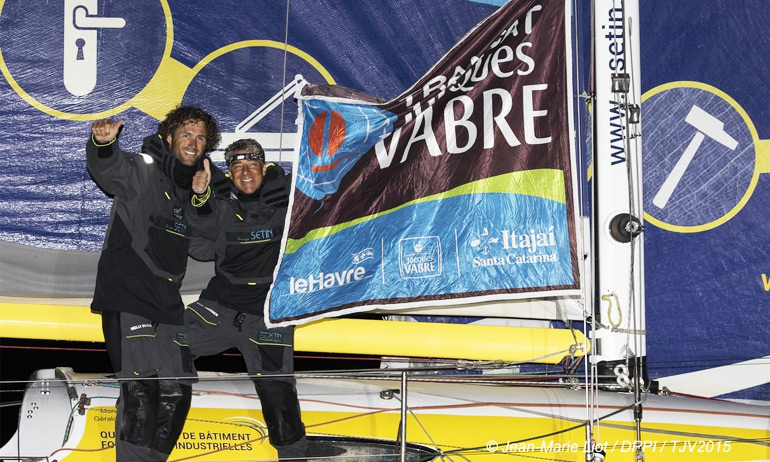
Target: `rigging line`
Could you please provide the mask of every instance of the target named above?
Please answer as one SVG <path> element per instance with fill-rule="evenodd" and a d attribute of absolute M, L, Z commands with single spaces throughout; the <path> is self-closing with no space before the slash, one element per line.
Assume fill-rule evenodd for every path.
<path fill-rule="evenodd" d="M 205 419 L 196 419 L 188 417 L 186 421 L 196 422 L 202 424 L 220 425 L 224 427 L 236 427 L 239 429 L 244 429 L 251 430 L 263 436 L 267 436 L 266 432 L 266 428 L 262 427 L 255 423 L 244 420 L 238 421 L 225 421 Z"/>
<path fill-rule="evenodd" d="M 12 345 L 0 345 L 0 349 L 32 350 L 55 351 L 64 351 L 87 352 L 106 352 L 106 349 L 102 348 L 86 348 L 64 347 L 52 347 L 34 346 Z"/>
<path fill-rule="evenodd" d="M 585 374 L 586 372 L 587 420 L 586 436 L 592 439 L 599 436 L 601 427 L 597 415 L 599 406 L 598 363 L 594 358 L 597 354 L 597 346 L 598 340 L 595 334 L 590 336 L 591 348 L 586 359 Z M 588 111 L 594 111 L 591 118 L 592 150 L 591 162 L 596 166 L 596 150 L 597 130 L 595 105 L 596 99 L 596 17 L 596 0 L 590 0 L 589 11 L 589 50 L 588 89 L 589 93 L 588 104 Z M 590 322 L 592 334 L 596 333 L 596 325 L 599 315 L 597 311 L 599 307 L 594 291 L 598 292 L 598 288 L 593 284 L 589 284 L 587 300 L 590 300 Z M 592 215 L 596 214 L 595 206 L 598 193 L 595 177 L 590 186 L 590 195 L 593 200 L 591 210 Z M 592 252 L 596 247 L 597 235 L 596 231 L 589 232 L 590 242 L 590 248 Z M 590 262 L 591 275 L 595 278 L 597 271 L 595 257 L 591 257 Z M 588 324 L 584 318 L 584 325 Z"/>
<path fill-rule="evenodd" d="M 210 376 L 198 376 L 198 382 L 230 381 L 260 379 L 266 379 L 293 375 L 298 378 L 328 378 L 345 379 L 394 380 L 399 369 L 352 369 L 346 370 L 296 372 L 293 374 L 276 374 L 268 376 L 262 375 L 249 375 L 245 373 L 231 373 L 227 375 Z M 109 374 L 96 378 L 92 377 L 80 379 L 68 378 L 55 378 L 0 381 L 0 385 L 26 385 L 44 382 L 51 385 L 81 384 L 87 386 L 98 385 L 107 386 L 128 380 L 137 380 L 154 381 L 170 379 L 185 379 L 190 377 L 174 376 L 131 378 L 117 378 Z M 563 375 L 544 373 L 536 374 L 531 373 L 514 375 L 511 378 L 519 379 L 523 378 L 536 379 L 553 379 L 565 377 Z M 472 378 L 452 378 L 448 376 L 432 379 L 433 376 L 420 376 L 414 380 L 427 381 L 477 381 Z M 438 372 L 446 370 L 457 370 L 456 366 L 448 367 L 432 367 L 407 369 L 411 372 Z M 11 392 L 24 392 L 24 389 L 15 389 L 11 390 L 0 390 L 0 393 Z M 491 377 L 485 377 L 484 380 L 495 380 Z"/>
<path fill-rule="evenodd" d="M 639 215 L 636 205 L 638 199 L 636 193 L 635 171 L 639 171 L 635 158 L 631 156 L 633 139 L 631 129 L 629 93 L 633 100 L 633 88 L 631 82 L 637 78 L 634 72 L 634 66 L 631 60 L 632 56 L 630 50 L 632 44 L 632 18 L 629 18 L 627 7 L 627 0 L 621 0 L 621 15 L 623 27 L 623 56 L 625 65 L 624 69 L 629 76 L 629 89 L 628 93 L 618 93 L 618 98 L 625 94 L 624 108 L 625 120 L 625 129 L 623 133 L 625 138 L 627 179 L 628 183 L 628 206 L 631 219 L 628 224 L 633 226 L 633 219 Z M 629 331 L 626 335 L 627 345 L 633 343 L 635 349 L 633 361 L 633 373 L 634 413 L 636 440 L 641 442 L 642 434 L 641 424 L 642 420 L 642 406 L 643 400 L 642 396 L 641 373 L 642 349 L 641 336 L 634 335 L 632 339 Z M 639 315 L 641 317 L 641 306 L 637 305 L 637 291 L 642 289 L 636 287 L 635 280 L 638 275 L 635 274 L 636 260 L 640 256 L 636 254 L 637 246 L 642 244 L 639 235 L 630 234 L 629 285 L 629 314 L 631 318 L 629 324 L 635 331 L 638 327 L 636 323 Z M 644 460 L 644 451 L 640 446 L 636 452 L 636 460 Z M 626 362 L 628 367 L 629 358 L 627 353 Z"/>
<path fill-rule="evenodd" d="M 599 381 L 598 362 L 592 358 L 596 355 L 598 339 L 592 334 L 591 339 L 592 344 L 590 353 L 591 357 L 587 362 L 588 367 L 584 368 L 587 370 L 586 387 L 588 414 L 588 423 L 587 434 L 591 439 L 588 441 L 592 441 L 598 437 L 600 432 L 599 421 L 597 414 L 599 407 Z M 591 332 L 595 334 L 597 321 L 596 304 L 592 303 Z"/>
<path fill-rule="evenodd" d="M 445 382 L 449 383 L 468 382 L 474 383 L 479 381 L 495 383 L 507 383 L 511 381 L 528 382 L 546 380 L 551 381 L 557 379 L 567 378 L 571 376 L 565 374 L 547 371 L 536 372 L 512 373 L 501 375 L 467 374 L 451 375 L 427 374 L 413 374 L 413 380 L 424 382 Z M 365 375 L 365 371 L 359 371 L 360 373 L 356 375 L 351 374 L 318 372 L 314 373 L 297 373 L 296 376 L 303 379 L 319 378 L 324 379 L 348 379 L 352 380 L 363 379 L 370 380 L 393 381 L 397 379 L 395 375 L 388 375 L 388 371 L 393 371 L 398 372 L 402 370 L 390 369 L 378 374 Z M 430 373 L 430 369 L 407 369 L 411 372 L 427 370 Z"/>
<path fill-rule="evenodd" d="M 573 173 L 573 184 L 577 183 L 577 201 L 573 200 L 573 205 L 577 204 L 577 208 L 574 212 L 576 229 L 581 230 L 580 236 L 584 236 L 582 207 L 585 195 L 582 178 L 585 166 L 584 161 L 584 139 L 583 134 L 584 122 L 582 118 L 580 91 L 582 90 L 582 73 L 580 57 L 580 43 L 578 15 L 576 1 L 572 0 L 569 4 L 572 15 L 572 28 L 570 40 L 574 43 L 573 57 L 574 69 L 573 76 L 574 86 L 573 90 L 574 96 L 573 110 L 575 115 L 576 133 L 575 154 L 577 171 Z M 579 270 L 583 277 L 587 272 L 585 266 L 587 261 L 584 257 L 586 250 L 584 246 L 584 241 L 581 237 L 577 243 L 578 248 Z M 582 302 L 584 308 L 586 298 L 584 293 Z"/>
<path fill-rule="evenodd" d="M 18 389 L 14 389 L 0 390 L 0 394 L 5 393 L 22 393 L 26 391 L 25 389 L 21 389 L 17 388 Z M 0 380 L 0 385 L 5 385 L 5 383 L 1 381 Z M 2 405 L 0 402 L 0 407 L 2 407 Z"/>
<path fill-rule="evenodd" d="M 574 351 L 581 350 L 585 351 L 585 346 L 581 344 L 573 344 L 569 349 L 557 351 L 523 361 L 502 362 L 492 362 L 496 367 L 499 363 L 499 367 L 494 368 L 506 368 L 512 366 L 536 362 L 545 359 L 559 355 L 572 354 L 574 348 Z M 474 365 L 475 364 L 480 364 L 491 363 L 488 361 L 474 361 L 458 360 L 457 364 L 461 366 L 468 364 Z M 464 366 L 464 369 L 468 369 L 473 367 Z"/>
<path fill-rule="evenodd" d="M 676 436 L 703 440 L 704 441 L 729 441 L 733 443 L 749 444 L 761 446 L 766 446 L 770 447 L 770 440 L 763 438 L 741 438 L 734 435 L 701 433 L 669 430 L 656 428 L 645 428 L 644 432 L 650 434 L 659 435 Z M 635 429 L 630 425 L 621 424 L 615 423 L 606 423 L 606 427 L 621 430 L 625 430 L 629 431 Z M 671 441 L 672 448 L 680 444 L 684 445 L 685 441 Z"/>
<path fill-rule="evenodd" d="M 573 459 L 564 459 L 553 457 L 535 456 L 537 455 L 532 454 L 517 452 L 509 452 L 502 454 L 509 457 L 516 457 L 523 458 L 529 460 L 534 460 L 552 462 L 573 462 Z M 488 455 L 491 451 L 488 449 L 481 450 L 477 449 L 473 449 L 473 453 L 469 451 L 469 455 L 474 454 L 478 455 L 482 454 L 486 454 Z M 461 457 L 465 460 L 471 460 L 466 457 L 460 454 L 457 455 Z"/>
<path fill-rule="evenodd" d="M 590 0 L 590 49 L 589 76 L 589 82 L 590 98 L 594 99 L 596 95 L 594 74 L 595 70 L 595 40 L 594 33 L 596 25 L 594 12 L 596 8 L 595 0 Z"/>
<path fill-rule="evenodd" d="M 54 346 L 50 347 L 29 345 L 0 345 L 0 349 L 17 350 L 51 351 L 64 352 L 84 352 L 103 353 L 107 351 L 105 348 L 67 347 L 62 347 Z M 298 359 L 342 360 L 345 361 L 380 361 L 380 357 L 361 357 L 347 356 L 325 355 L 317 355 L 301 354 L 294 357 Z M 225 352 L 219 355 L 229 357 L 241 357 L 242 353 L 229 353 Z M 429 359 L 419 358 L 414 361 L 429 361 Z M 1 379 L 0 383 L 4 383 Z"/>
<path fill-rule="evenodd" d="M 590 296 L 590 327 L 592 335 L 590 336 L 591 348 L 586 363 L 585 372 L 587 420 L 586 431 L 586 438 L 589 443 L 598 438 L 600 433 L 600 428 L 598 416 L 599 403 L 598 384 L 598 361 L 594 359 L 598 350 L 598 340 L 595 335 L 599 315 L 597 311 L 599 306 L 594 291 L 598 292 L 598 288 L 593 285 L 589 285 L 591 289 Z M 596 112 L 595 102 L 596 98 L 596 79 L 595 75 L 596 69 L 596 4 L 595 0 L 591 0 L 589 10 L 590 40 L 589 80 L 588 84 L 590 109 L 594 112 L 591 121 L 592 145 L 594 149 L 592 153 L 592 161 L 596 166 L 596 145 L 597 141 Z M 597 213 L 595 209 L 598 192 L 595 176 L 590 185 L 591 189 L 590 194 L 594 200 L 591 210 L 592 215 Z M 591 240 L 590 247 L 593 251 L 596 247 L 597 235 L 593 232 L 589 234 Z M 595 257 L 591 257 L 591 276 L 596 276 L 596 264 Z M 586 326 L 584 332 L 588 332 Z M 587 324 L 586 319 L 583 324 Z"/>
<path fill-rule="evenodd" d="M 637 191 L 635 178 L 639 175 L 634 173 L 639 170 L 636 164 L 637 159 L 631 156 L 632 152 L 638 152 L 631 149 L 635 138 L 632 133 L 632 125 L 630 121 L 630 105 L 634 100 L 634 92 L 636 76 L 633 72 L 633 65 L 629 49 L 632 45 L 632 31 L 631 27 L 632 19 L 628 17 L 625 0 L 621 0 L 621 14 L 623 25 L 623 32 L 622 36 L 624 40 L 623 57 L 625 65 L 624 70 L 628 71 L 630 85 L 629 90 L 625 95 L 623 106 L 625 116 L 623 132 L 626 150 L 626 165 L 628 189 L 628 209 L 630 217 L 641 220 L 642 211 L 637 208 Z M 629 271 L 629 310 L 630 320 L 633 328 L 626 332 L 627 345 L 633 342 L 635 349 L 636 357 L 641 356 L 641 338 L 637 335 L 630 337 L 632 333 L 638 332 L 637 315 L 641 315 L 641 309 L 637 304 L 637 288 L 635 282 L 636 275 L 635 273 L 636 261 L 639 257 L 636 252 L 639 242 L 638 237 L 631 233 Z M 633 371 L 637 372 L 639 361 L 635 358 Z"/>
<path fill-rule="evenodd" d="M 281 88 L 285 89 L 286 87 L 287 66 L 288 46 L 289 21 L 290 5 L 290 0 L 286 0 L 286 16 L 285 25 L 284 46 L 283 69 L 282 84 Z M 283 129 L 285 104 L 286 98 L 284 97 L 281 101 L 281 107 L 279 125 L 279 161 L 282 157 L 283 151 Z"/>
<path fill-rule="evenodd" d="M 307 424 L 306 428 L 324 427 L 324 426 L 357 419 L 370 417 L 374 415 L 383 413 L 392 412 L 392 409 L 383 409 L 370 412 L 362 413 L 341 417 L 331 420 L 321 422 L 317 422 L 313 424 Z"/>
<path fill-rule="evenodd" d="M 412 380 L 424 382 L 461 383 L 474 383 L 507 384 L 514 382 L 524 385 L 533 382 L 543 386 L 542 380 L 553 381 L 557 379 L 569 378 L 569 375 L 544 372 L 540 373 L 514 374 L 506 376 L 459 376 L 433 375 L 415 375 Z M 134 380 L 153 381 L 173 379 L 190 379 L 182 376 L 131 378 L 120 378 L 105 376 L 97 378 L 70 379 L 30 379 L 22 381 L 12 381 L 0 382 L 0 384 L 22 384 L 27 385 L 44 382 L 50 385 L 69 386 L 78 384 L 85 386 L 100 386 L 117 388 L 121 381 Z M 395 370 L 384 371 L 378 374 L 379 370 L 371 370 L 372 375 L 365 375 L 366 371 L 359 370 L 351 375 L 344 371 L 309 373 L 294 373 L 295 377 L 305 379 L 347 379 L 351 380 L 364 379 L 369 380 L 392 381 L 397 379 L 392 374 Z M 268 376 L 260 375 L 250 376 L 244 373 L 211 377 L 198 377 L 198 382 L 239 381 L 274 378 L 279 375 Z M 24 393 L 25 389 L 15 389 L 13 390 L 0 390 L 0 393 Z M 564 385 L 554 385 L 560 387 Z"/>
<path fill-rule="evenodd" d="M 594 435 L 594 423 L 596 419 L 598 383 L 596 383 L 598 372 L 596 368 L 596 361 L 591 360 L 587 360 L 584 370 L 586 388 L 585 392 L 586 396 L 586 420 L 588 424 L 586 427 L 586 439 L 593 447 Z M 595 342 L 595 338 L 591 338 L 592 345 L 590 354 L 592 355 L 596 347 Z M 584 329 L 588 333 L 588 323 L 584 318 Z M 591 327 L 592 332 L 595 332 L 595 326 Z M 591 317 L 592 321 L 595 319 L 595 315 Z"/>
<path fill-rule="evenodd" d="M 581 428 L 589 424 L 586 420 L 580 423 L 560 430 L 523 439 L 509 442 L 511 444 L 517 444 L 530 441 L 537 439 L 542 439 L 561 434 Z M 632 404 L 619 408 L 612 412 L 600 418 L 600 420 L 605 420 L 613 416 L 633 408 L 634 404 Z M 467 448 L 464 450 L 475 450 L 486 449 L 486 447 L 479 446 L 479 447 Z M 446 453 L 452 453 L 457 451 L 446 451 Z"/>
<path fill-rule="evenodd" d="M 446 456 L 442 451 L 439 455 L 441 461 L 449 460 L 451 462 L 455 460 L 450 456 Z M 470 459 L 461 454 L 459 454 L 455 455 L 465 461 L 470 462 Z"/>
<path fill-rule="evenodd" d="M 370 380 L 395 380 L 396 369 L 387 370 L 377 369 L 360 369 L 356 370 L 322 371 L 316 372 L 296 373 L 292 376 L 311 379 L 315 378 L 350 379 L 352 380 L 362 378 Z M 73 378 L 43 379 L 34 379 L 7 381 L 0 381 L 0 385 L 27 385 L 44 382 L 50 385 L 58 385 L 67 386 L 76 384 L 92 386 L 117 387 L 121 381 L 136 380 L 135 378 L 119 378 L 106 375 L 98 378 L 91 377 L 77 380 Z M 223 376 L 198 376 L 199 382 L 236 381 L 242 381 L 258 379 L 268 379 L 288 374 L 267 376 L 261 375 L 250 375 L 243 373 L 236 373 Z M 459 382 L 477 383 L 481 379 L 474 377 L 460 377 L 427 375 L 423 376 L 419 375 L 412 380 L 422 381 L 454 383 Z M 552 380 L 569 377 L 562 374 L 551 374 L 547 372 L 539 373 L 517 374 L 510 376 L 510 380 L 536 380 L 543 379 Z M 409 369 L 410 372 L 440 372 L 444 370 L 456 370 L 458 366 L 449 366 L 445 367 L 430 367 Z M 175 376 L 167 377 L 145 377 L 140 380 L 153 381 L 168 379 L 183 379 L 187 377 Z M 500 377 L 483 377 L 484 382 L 495 383 L 500 383 Z M 24 388 L 9 390 L 0 390 L 0 393 L 24 393 Z M 224 392 L 215 392 L 221 394 L 227 394 Z M 116 397 L 103 397 L 114 399 Z M 241 396 L 243 394 L 232 394 Z"/>
<path fill-rule="evenodd" d="M 627 61 L 633 69 L 635 57 L 633 53 L 633 18 L 629 18 L 628 25 L 628 61 Z M 639 143 L 640 126 L 635 131 L 629 134 L 629 151 L 633 142 L 634 145 L 634 152 L 640 152 Z M 637 84 L 636 79 L 631 79 L 630 84 L 630 107 L 634 107 L 637 105 L 635 88 Z M 635 173 L 638 181 L 630 184 L 638 185 L 641 190 L 642 181 L 640 172 L 641 168 L 640 156 L 637 155 Z M 638 360 L 635 363 L 635 375 L 641 380 L 643 371 L 642 361 Z M 635 337 L 637 352 L 641 353 L 643 346 L 643 339 L 641 335 L 636 335 Z M 644 319 L 644 303 L 634 307 L 639 310 L 639 317 L 634 316 L 634 321 L 636 324 L 637 319 Z M 643 207 L 634 209 L 634 215 L 638 217 L 640 223 L 643 227 Z M 636 246 L 632 244 L 632 260 L 642 257 L 636 255 Z M 635 196 L 633 200 L 634 207 L 638 207 L 640 199 Z M 639 299 L 641 300 L 644 295 L 642 292 Z M 643 291 L 643 286 L 638 289 Z M 635 324 L 634 329 L 639 329 Z M 641 119 L 637 124 L 641 125 Z M 640 191 L 634 191 L 636 194 Z M 641 246 L 641 239 L 639 243 Z"/>
<path fill-rule="evenodd" d="M 65 428 L 65 431 L 61 445 L 64 446 L 69 438 L 69 436 L 72 426 L 74 418 L 75 411 L 80 408 L 81 404 L 83 404 L 89 399 L 83 395 L 73 405 L 69 414 L 67 424 Z"/>
<path fill-rule="evenodd" d="M 583 204 L 586 193 L 584 189 L 583 173 L 585 168 L 584 149 L 584 131 L 587 120 L 583 122 L 580 92 L 583 87 L 583 76 L 580 57 L 580 30 L 579 15 L 577 9 L 576 1 L 572 0 L 569 4 L 572 15 L 572 29 L 570 39 L 574 42 L 573 61 L 575 69 L 573 75 L 574 86 L 573 91 L 576 97 L 573 106 L 575 114 L 576 132 L 575 154 L 577 171 L 573 173 L 573 184 L 577 183 L 577 201 L 573 201 L 573 205 L 578 204 L 574 213 L 575 226 L 581 237 L 577 243 L 578 249 L 578 263 L 581 280 L 586 281 L 585 277 L 589 272 L 586 267 L 587 263 L 585 243 L 582 237 L 586 235 L 585 222 L 583 218 Z M 588 298 L 585 287 L 581 291 L 583 310 L 585 314 L 585 304 Z M 576 344 L 578 343 L 572 324 L 568 323 Z M 576 370 L 581 361 L 576 361 L 575 367 L 571 372 Z M 584 315 L 584 333 L 586 328 Z"/>
<path fill-rule="evenodd" d="M 413 418 L 417 424 L 422 430 L 425 436 L 430 442 L 434 449 L 441 451 L 438 445 L 435 441 L 431 436 L 427 429 L 423 424 L 416 413 L 414 412 L 412 408 L 406 405 L 407 410 Z M 400 396 L 395 396 L 394 394 L 394 398 L 401 403 L 402 401 Z"/>
<path fill-rule="evenodd" d="M 57 453 L 65 451 L 69 451 L 71 453 L 94 453 L 98 452 L 105 451 L 112 448 L 103 447 L 105 448 L 86 449 L 76 448 L 61 448 L 56 450 L 47 457 L 46 456 L 46 461 L 51 461 L 56 462 L 54 461 L 58 460 L 53 458 Z"/>
<path fill-rule="evenodd" d="M 630 66 L 633 66 L 634 61 L 635 57 L 632 53 L 634 52 L 633 47 L 634 43 L 632 41 L 633 37 L 632 32 L 633 23 L 632 18 L 630 18 L 628 28 L 628 62 Z M 629 102 L 631 106 L 637 105 L 636 94 L 635 88 L 637 79 L 630 79 L 630 98 Z M 634 130 L 634 133 L 630 136 L 636 141 L 641 134 L 641 118 L 638 127 L 637 125 L 638 130 Z M 637 12 L 638 14 L 638 7 Z"/>

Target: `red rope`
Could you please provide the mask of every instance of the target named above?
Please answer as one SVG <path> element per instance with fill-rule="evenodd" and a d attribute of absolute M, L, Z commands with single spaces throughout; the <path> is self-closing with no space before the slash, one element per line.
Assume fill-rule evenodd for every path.
<path fill-rule="evenodd" d="M 7 345 L 0 345 L 0 349 L 8 349 L 31 350 L 61 351 L 70 351 L 93 352 L 106 352 L 106 349 L 102 348 L 101 349 L 95 348 L 84 348 L 62 347 L 55 347 L 33 346 Z"/>
<path fill-rule="evenodd" d="M 49 351 L 62 351 L 103 353 L 108 351 L 104 348 L 66 347 L 42 346 L 5 345 L 0 345 L 0 350 L 4 349 L 13 350 L 26 350 Z M 380 357 L 346 357 L 334 356 L 312 355 L 297 355 L 296 358 L 301 359 L 322 359 L 345 360 L 355 360 L 359 361 L 363 360 L 380 361 Z M 222 353 L 222 356 L 227 356 L 238 357 L 243 356 L 239 353 Z"/>

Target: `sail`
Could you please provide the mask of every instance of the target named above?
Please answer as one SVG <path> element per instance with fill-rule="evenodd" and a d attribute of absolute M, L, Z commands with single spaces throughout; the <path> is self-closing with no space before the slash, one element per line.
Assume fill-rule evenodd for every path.
<path fill-rule="evenodd" d="M 253 137 L 265 147 L 268 160 L 279 162 L 288 170 L 294 146 L 296 106 L 290 98 L 298 75 L 311 82 L 366 88 L 376 94 L 391 98 L 425 72 L 447 49 L 480 20 L 497 10 L 497 6 L 482 2 L 455 0 L 437 6 L 432 0 L 405 2 L 354 2 L 335 9 L 314 0 L 271 2 L 257 6 L 251 3 L 192 1 L 179 8 L 170 8 L 167 1 L 106 2 L 72 0 L 53 8 L 44 0 L 8 0 L 0 3 L 0 146 L 3 191 L 0 202 L 0 296 L 32 300 L 63 299 L 52 304 L 73 303 L 88 304 L 93 291 L 97 262 L 109 216 L 110 200 L 94 185 L 85 167 L 84 146 L 92 121 L 106 116 L 126 119 L 120 142 L 126 150 L 139 150 L 142 138 L 156 129 L 159 120 L 178 103 L 202 106 L 217 119 L 224 139 L 211 158 L 223 167 L 223 147 L 238 138 Z M 183 287 L 184 293 L 196 297 L 211 276 L 213 267 L 191 261 Z M 86 19 L 97 25 L 77 28 L 84 34 L 83 60 L 77 60 L 76 38 L 70 42 L 75 10 L 87 12 Z M 83 79 L 94 85 L 76 90 L 71 66 L 82 61 Z M 407 59 L 396 59 L 401 47 L 421 50 Z"/>

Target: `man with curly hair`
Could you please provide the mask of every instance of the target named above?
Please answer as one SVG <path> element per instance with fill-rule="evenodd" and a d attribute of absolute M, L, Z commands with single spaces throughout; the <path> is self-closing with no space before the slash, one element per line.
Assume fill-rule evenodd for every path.
<path fill-rule="evenodd" d="M 118 138 L 124 121 L 105 119 L 93 122 L 89 141 L 86 146 L 87 167 L 95 182 L 113 198 L 110 220 L 98 266 L 92 310 L 100 312 L 107 350 L 120 384 L 115 436 L 117 461 L 166 461 L 182 430 L 191 402 L 192 383 L 196 378 L 183 319 L 184 306 L 179 289 L 185 272 L 190 238 L 197 234 L 199 210 L 194 207 L 208 207 L 207 201 L 212 192 L 208 185 L 227 180 L 206 156 L 220 141 L 219 129 L 213 117 L 201 109 L 193 106 L 180 106 L 170 112 L 158 127 L 158 132 L 144 139 L 142 154 L 126 152 L 119 147 Z"/>

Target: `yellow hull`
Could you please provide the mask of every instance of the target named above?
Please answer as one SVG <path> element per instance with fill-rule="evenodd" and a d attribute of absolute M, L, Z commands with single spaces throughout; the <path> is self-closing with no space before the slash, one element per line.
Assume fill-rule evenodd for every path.
<path fill-rule="evenodd" d="M 412 450 L 435 451 L 435 457 L 423 460 L 493 461 L 528 460 L 585 461 L 586 421 L 585 391 L 558 388 L 526 387 L 473 384 L 447 379 L 441 382 L 411 380 L 407 387 L 406 439 Z M 715 400 L 660 396 L 646 396 L 640 438 L 637 442 L 632 408 L 633 396 L 625 393 L 600 392 L 597 414 L 602 418 L 594 436 L 606 451 L 607 461 L 635 461 L 637 449 L 641 449 L 647 462 L 770 461 L 770 408 Z M 22 451 L 21 455 L 54 458 L 60 461 L 114 461 L 114 422 L 117 385 L 102 377 L 71 374 L 66 383 L 72 388 L 58 414 L 43 414 L 43 405 L 53 406 L 60 386 L 50 380 L 37 382 L 25 395 L 25 407 L 32 399 L 39 410 L 22 424 L 16 444 L 41 448 L 41 434 L 56 442 L 36 453 Z M 219 461 L 224 460 L 275 460 L 276 454 L 269 444 L 259 405 L 250 380 L 242 375 L 205 374 L 196 386 L 193 404 L 182 435 L 169 460 Z M 398 438 L 401 415 L 399 380 L 327 378 L 299 378 L 298 387 L 304 419 L 312 448 L 328 448 L 348 439 L 388 445 L 390 454 L 399 454 Z M 92 399 L 79 415 L 77 398 L 84 393 Z M 337 460 L 366 460 L 344 453 Z M 10 443 L 0 453 L 9 456 Z M 381 460 L 400 460 L 393 455 Z"/>
<path fill-rule="evenodd" d="M 544 328 L 420 323 L 351 319 L 327 319 L 298 326 L 295 335 L 295 347 L 296 351 L 350 354 L 464 359 L 471 360 L 493 360 L 557 364 L 572 351 L 575 356 L 583 356 L 589 347 L 582 333 L 565 329 L 548 329 Z M 11 302 L 0 302 L 0 338 L 14 338 L 103 342 L 100 316 L 84 306 L 57 305 Z M 410 342 L 393 342 L 399 338 L 408 338 Z"/>

